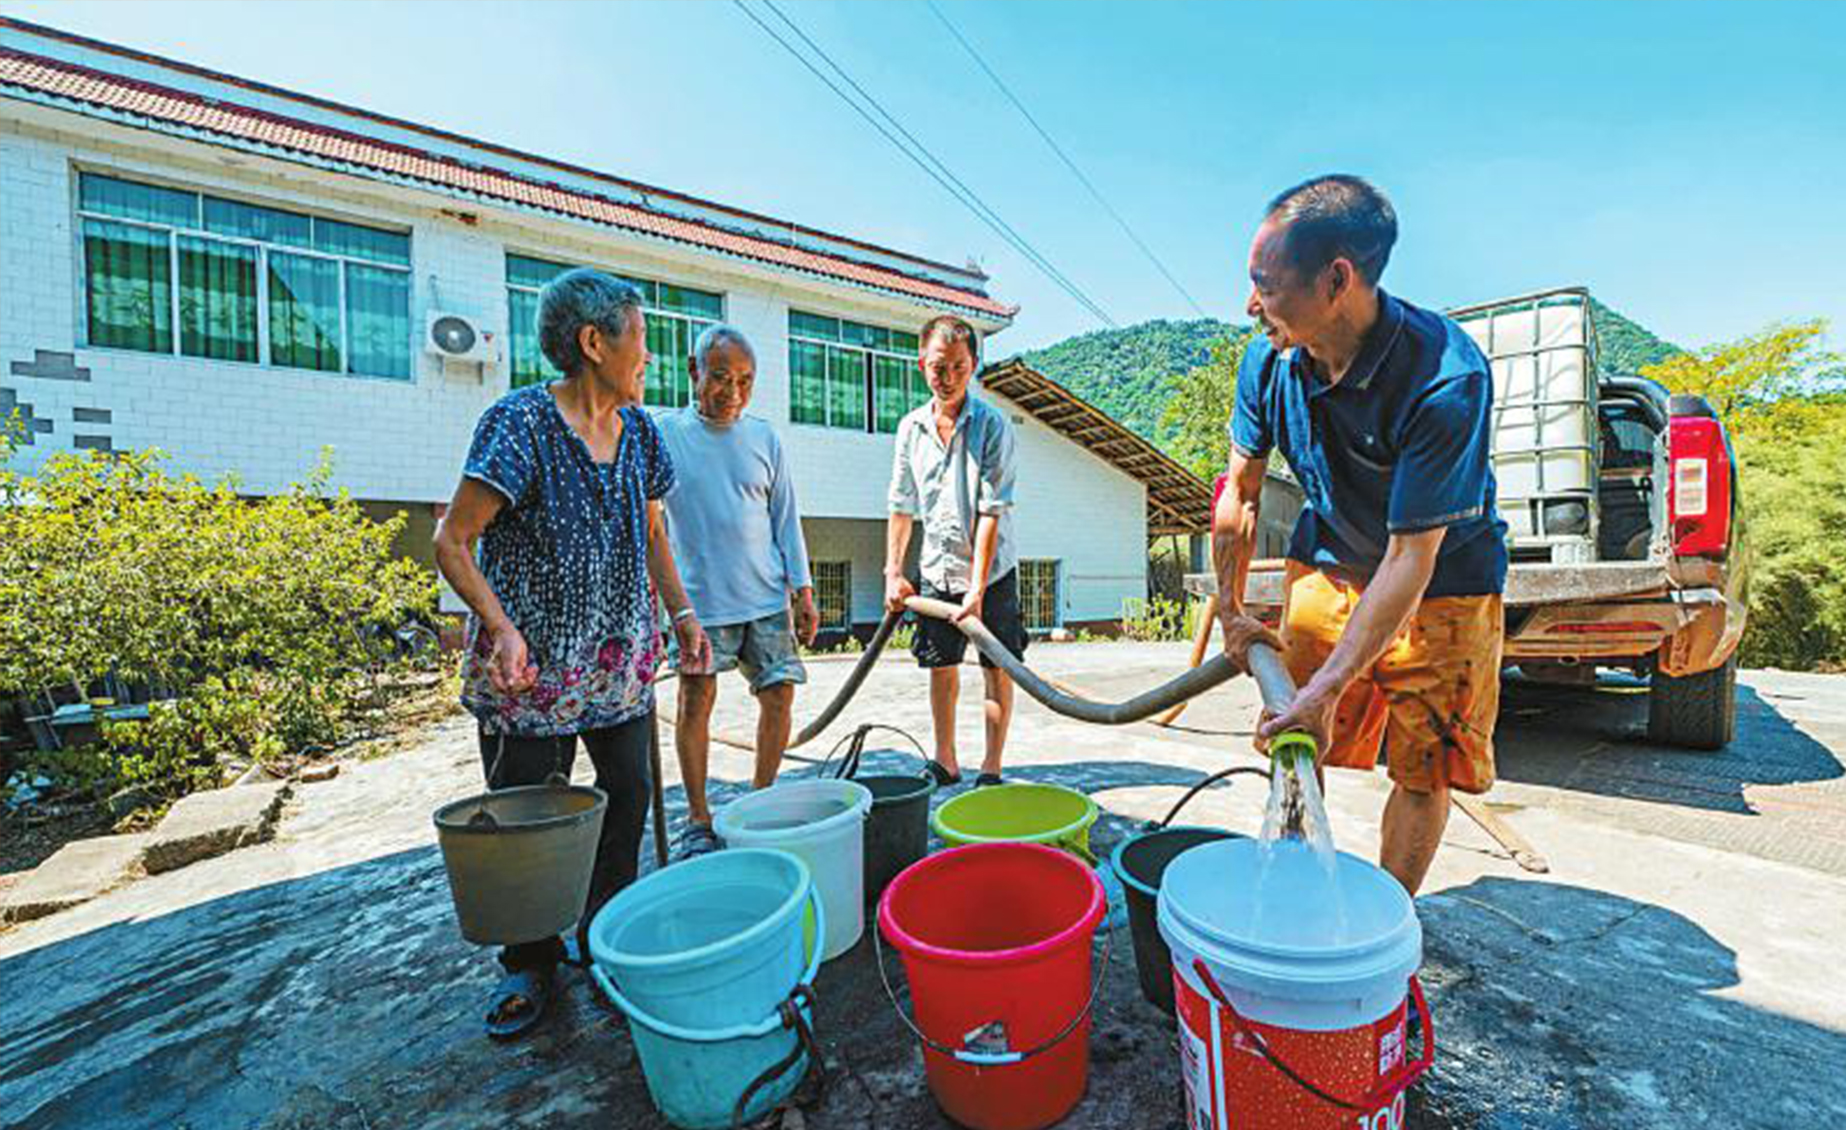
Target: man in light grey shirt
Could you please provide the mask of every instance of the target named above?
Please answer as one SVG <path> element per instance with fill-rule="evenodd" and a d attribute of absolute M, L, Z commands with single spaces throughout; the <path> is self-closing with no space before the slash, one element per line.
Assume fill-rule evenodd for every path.
<path fill-rule="evenodd" d="M 716 699 L 716 674 L 736 668 L 748 679 L 759 706 L 753 786 L 760 789 L 773 783 L 790 736 L 794 691 L 806 678 L 795 640 L 811 645 L 819 622 L 793 485 L 779 437 L 765 420 L 744 414 L 753 393 L 755 357 L 746 337 L 729 326 L 715 325 L 701 333 L 688 364 L 693 383 L 694 404 L 658 415 L 661 434 L 678 475 L 664 499 L 670 542 L 688 596 L 711 641 L 712 669 L 692 670 L 673 655 L 680 674 L 675 739 L 689 810 L 689 826 L 680 839 L 678 856 L 696 855 L 717 847 L 706 791 L 712 710 Z"/>
<path fill-rule="evenodd" d="M 1023 658 L 1027 642 L 1018 597 L 1012 514 L 1016 461 L 1014 431 L 1004 414 L 969 389 L 979 358 L 979 338 L 968 322 L 945 315 L 926 323 L 919 340 L 919 365 L 932 392 L 932 400 L 907 414 L 899 424 L 888 502 L 886 604 L 894 610 L 917 591 L 902 572 L 914 525 L 920 517 L 923 530 L 920 560 L 922 595 L 960 605 L 959 618 L 978 617 L 1015 656 Z M 913 649 L 919 665 L 929 670 L 935 753 L 931 774 L 945 787 L 961 780 L 954 730 L 960 666 L 968 640 L 954 624 L 923 616 L 918 621 Z M 977 785 L 999 783 L 1013 700 L 1012 681 L 982 656 L 985 697 L 985 753 Z"/>

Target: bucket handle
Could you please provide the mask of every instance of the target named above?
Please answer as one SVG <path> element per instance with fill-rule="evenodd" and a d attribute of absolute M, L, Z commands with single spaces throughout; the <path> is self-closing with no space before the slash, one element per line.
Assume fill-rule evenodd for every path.
<path fill-rule="evenodd" d="M 1234 775 L 1245 774 L 1255 775 L 1267 779 L 1271 776 L 1269 770 L 1252 766 L 1237 766 L 1221 770 L 1206 777 L 1192 786 L 1179 800 L 1156 827 L 1164 829 L 1169 826 L 1178 815 L 1182 808 L 1201 792 L 1209 787 Z"/>
<path fill-rule="evenodd" d="M 1263 1037 L 1254 1030 L 1222 991 L 1203 960 L 1195 958 L 1192 967 L 1214 999 L 1230 1016 L 1238 1033 L 1275 1068 L 1299 1087 L 1325 1102 L 1349 1111 L 1365 1113 L 1378 1108 L 1415 1083 L 1433 1066 L 1435 1045 L 1433 1023 L 1419 977 L 1413 974 L 1408 983 L 1412 1005 L 1421 1017 L 1423 1025 L 1422 1050 L 1418 1058 L 1378 1082 L 1354 1102 L 1342 1099 L 1315 1085 L 1277 1056 Z"/>
<path fill-rule="evenodd" d="M 1021 1063 L 1051 1050 L 1071 1035 L 1092 1012 L 1107 970 L 1113 943 L 1113 931 L 1104 930 L 1104 950 L 1087 1000 L 1071 1019 L 1059 1032 L 1035 1047 L 1021 1051 L 982 1052 L 948 1046 L 932 1039 L 917 1026 L 898 1001 L 887 973 L 879 926 L 875 923 L 871 931 L 875 945 L 875 958 L 885 992 L 899 1019 L 918 1041 L 930 1049 L 963 1063 L 978 1066 L 995 1066 Z"/>
<path fill-rule="evenodd" d="M 926 770 L 930 759 L 917 739 L 907 731 L 896 726 L 879 723 L 864 723 L 837 743 L 822 762 L 819 774 L 824 777 L 833 758 L 842 746 L 847 746 L 847 751 L 840 765 L 833 775 L 837 779 L 850 780 L 855 778 L 860 766 L 861 757 L 867 736 L 873 731 L 885 731 L 899 735 L 909 742 L 925 765 Z M 922 776 L 929 780 L 926 771 Z"/>
<path fill-rule="evenodd" d="M 592 962 L 589 967 L 593 978 L 608 1000 L 631 1019 L 660 1034 L 688 1042 L 712 1043 L 764 1036 L 786 1026 L 781 1004 L 766 1017 L 753 1023 L 710 1029 L 691 1029 L 659 1019 L 629 1000 L 616 986 L 600 966 Z M 825 925 L 824 910 L 817 886 L 811 886 L 807 900 L 814 917 L 814 941 L 807 965 L 796 987 L 797 991 L 811 985 L 818 971 L 824 949 Z M 797 993 L 791 992 L 790 1001 Z"/>

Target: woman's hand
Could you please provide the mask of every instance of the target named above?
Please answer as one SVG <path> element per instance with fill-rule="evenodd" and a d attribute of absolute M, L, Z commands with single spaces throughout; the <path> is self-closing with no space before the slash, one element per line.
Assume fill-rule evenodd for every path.
<path fill-rule="evenodd" d="M 536 684 L 539 673 L 537 666 L 530 661 L 527 645 L 519 631 L 509 622 L 491 631 L 493 650 L 490 661 L 489 674 L 491 685 L 501 694 L 515 696 L 524 694 Z"/>
<path fill-rule="evenodd" d="M 701 675 L 710 673 L 712 658 L 711 642 L 694 614 L 673 621 L 673 629 L 679 651 L 679 670 L 682 675 Z"/>

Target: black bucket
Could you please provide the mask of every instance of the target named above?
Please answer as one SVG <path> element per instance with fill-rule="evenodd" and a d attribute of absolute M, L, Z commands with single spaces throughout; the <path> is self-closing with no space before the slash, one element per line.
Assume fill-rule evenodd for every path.
<path fill-rule="evenodd" d="M 927 777 L 892 775 L 888 776 L 857 776 L 852 779 L 872 791 L 873 803 L 863 836 L 865 900 L 874 904 L 891 880 L 899 873 L 926 855 L 929 830 L 930 799 L 935 789 L 935 782 Z"/>
<path fill-rule="evenodd" d="M 929 834 L 930 799 L 937 785 L 930 775 L 858 775 L 867 735 L 874 730 L 889 730 L 908 739 L 927 768 L 927 758 L 920 745 L 908 733 L 890 725 L 864 724 L 840 743 L 849 747 L 836 775 L 859 783 L 872 791 L 873 803 L 863 834 L 864 894 L 866 902 L 875 904 L 892 878 L 926 854 Z M 893 750 L 871 750 L 873 754 L 901 752 Z"/>
<path fill-rule="evenodd" d="M 1213 828 L 1185 826 L 1153 829 L 1122 841 L 1111 856 L 1111 864 L 1124 889 L 1139 983 L 1144 998 L 1171 1016 L 1175 1010 L 1170 951 L 1157 926 L 1157 898 L 1161 880 L 1168 865 L 1186 850 L 1208 842 L 1241 837 L 1238 833 Z"/>

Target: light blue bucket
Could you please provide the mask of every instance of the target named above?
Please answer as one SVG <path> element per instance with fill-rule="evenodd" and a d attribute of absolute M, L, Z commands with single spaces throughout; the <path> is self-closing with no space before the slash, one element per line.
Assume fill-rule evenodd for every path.
<path fill-rule="evenodd" d="M 809 1026 L 813 1022 L 805 993 L 820 965 L 825 926 L 821 900 L 807 865 L 790 853 L 766 849 L 730 849 L 675 863 L 640 880 L 609 901 L 594 918 L 589 935 L 593 977 L 604 992 L 631 1020 L 631 1031 L 652 1098 L 666 1119 L 685 1130 L 715 1130 L 731 1126 L 738 1102 L 750 1090 L 742 1121 L 756 1119 L 789 1097 L 809 1067 L 792 1019 L 796 1011 Z M 771 1075 L 771 1069 L 787 1060 L 786 1069 Z"/>

